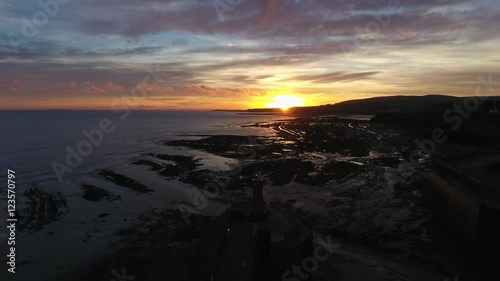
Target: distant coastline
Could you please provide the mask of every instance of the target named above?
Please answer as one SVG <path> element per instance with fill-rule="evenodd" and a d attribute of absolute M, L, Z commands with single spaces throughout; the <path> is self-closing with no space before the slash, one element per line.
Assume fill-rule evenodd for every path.
<path fill-rule="evenodd" d="M 381 113 L 407 113 L 430 112 L 443 112 L 457 104 L 462 105 L 466 101 L 472 99 L 478 100 L 478 107 L 477 112 L 490 112 L 494 107 L 494 101 L 499 99 L 499 97 L 466 97 L 460 97 L 441 95 L 428 95 L 424 96 L 390 96 L 346 101 L 334 104 L 329 104 L 316 106 L 294 107 L 290 108 L 285 111 L 278 108 L 257 108 L 242 110 L 223 110 L 219 109 L 213 111 L 228 112 L 234 112 L 239 114 L 258 115 L 275 115 L 298 116 L 340 115 L 377 115 Z"/>

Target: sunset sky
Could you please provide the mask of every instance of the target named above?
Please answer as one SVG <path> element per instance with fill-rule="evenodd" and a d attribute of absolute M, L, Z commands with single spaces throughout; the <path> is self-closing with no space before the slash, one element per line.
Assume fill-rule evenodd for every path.
<path fill-rule="evenodd" d="M 500 1 L 432 0 L 218 0 L 166 0 L 41 0 L 47 7 L 39 6 L 38 1 L 0 0 L 0 109 L 66 108 L 85 109 L 108 109 L 113 106 L 125 106 L 140 109 L 240 109 L 272 105 L 276 96 L 287 95 L 302 100 L 304 105 L 317 105 L 375 96 L 440 94 L 472 97 L 480 75 L 500 75 Z M 146 86 L 144 80 L 155 68 L 159 83 L 152 77 Z M 147 93 L 139 98 L 129 99 L 133 91 Z"/>

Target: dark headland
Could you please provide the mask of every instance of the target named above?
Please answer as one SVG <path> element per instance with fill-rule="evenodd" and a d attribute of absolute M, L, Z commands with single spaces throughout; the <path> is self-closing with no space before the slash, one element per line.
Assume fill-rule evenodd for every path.
<path fill-rule="evenodd" d="M 405 113 L 428 112 L 440 112 L 444 113 L 447 109 L 452 108 L 456 104 L 464 104 L 465 101 L 471 100 L 479 102 L 479 108 L 473 110 L 479 112 L 488 112 L 494 108 L 494 103 L 495 99 L 500 99 L 500 97 L 458 97 L 442 95 L 428 95 L 424 96 L 395 96 L 379 97 L 346 101 L 334 104 L 329 104 L 316 106 L 298 107 L 294 107 L 287 110 L 285 114 L 294 116 L 297 115 L 340 115 L 344 114 L 355 115 L 374 115 L 382 113 Z M 215 110 L 222 111 L 244 113 L 252 113 L 283 114 L 282 110 L 278 108 L 255 108 L 243 110 Z"/>

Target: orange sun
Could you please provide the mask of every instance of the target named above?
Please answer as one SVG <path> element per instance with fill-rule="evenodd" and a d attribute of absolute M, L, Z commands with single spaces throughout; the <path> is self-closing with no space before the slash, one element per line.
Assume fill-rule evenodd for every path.
<path fill-rule="evenodd" d="M 304 103 L 303 99 L 297 96 L 293 95 L 279 95 L 274 97 L 274 101 L 266 104 L 266 107 L 271 108 L 280 108 L 284 111 L 287 111 L 289 108 L 302 106 L 305 104 Z"/>

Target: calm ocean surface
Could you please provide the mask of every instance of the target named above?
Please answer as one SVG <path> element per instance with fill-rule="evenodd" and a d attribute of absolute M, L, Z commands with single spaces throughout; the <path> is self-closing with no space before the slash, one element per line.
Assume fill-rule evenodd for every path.
<path fill-rule="evenodd" d="M 159 142 L 166 139 L 183 138 L 178 135 L 211 135 L 224 134 L 247 135 L 265 135 L 270 133 L 260 128 L 241 128 L 239 125 L 284 118 L 279 116 L 270 116 L 240 115 L 230 112 L 170 112 L 148 111 L 131 111 L 128 117 L 123 120 L 119 118 L 122 113 L 116 113 L 109 111 L 0 111 L 0 154 L 2 159 L 0 163 L 2 171 L 10 168 L 21 174 L 19 181 L 25 182 L 56 179 L 51 163 L 56 161 L 64 164 L 67 153 L 66 146 L 76 149 L 78 142 L 88 139 L 82 134 L 82 130 L 90 131 L 99 128 L 99 122 L 105 118 L 109 118 L 115 127 L 114 131 L 108 134 L 104 134 L 104 139 L 101 145 L 93 147 L 92 153 L 84 157 L 82 162 L 75 170 L 79 172 L 71 175 L 76 176 L 80 173 L 87 173 L 103 166 L 111 166 L 115 163 L 120 162 L 125 155 L 132 153 L 154 152 L 156 148 L 162 148 Z M 0 178 L 4 178 L 6 173 L 2 172 Z"/>

